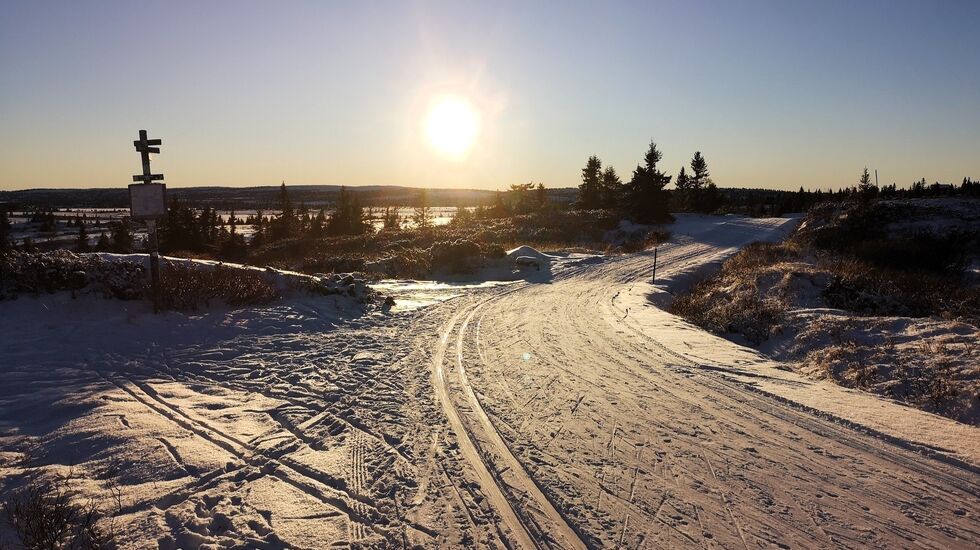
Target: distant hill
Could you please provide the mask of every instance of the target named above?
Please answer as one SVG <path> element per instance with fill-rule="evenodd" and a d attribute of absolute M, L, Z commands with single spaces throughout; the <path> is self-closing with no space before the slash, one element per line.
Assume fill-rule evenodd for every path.
<path fill-rule="evenodd" d="M 63 189 L 32 189 L 13 191 L 0 191 L 0 204 L 49 207 L 129 207 L 128 188 Z M 273 208 L 277 203 L 280 186 L 259 186 L 255 187 L 196 187 L 168 189 L 168 196 L 195 206 L 219 207 L 223 209 L 236 209 Z M 357 194 L 364 206 L 410 206 L 415 204 L 422 189 L 413 187 L 372 185 L 346 188 L 349 192 Z M 471 206 L 492 203 L 497 192 L 490 190 L 458 189 L 435 189 L 428 189 L 428 201 L 431 206 Z M 309 207 L 327 206 L 335 202 L 341 189 L 340 185 L 287 185 L 291 201 L 295 204 L 305 203 Z M 550 200 L 558 202 L 571 202 L 575 197 L 578 191 L 573 188 L 547 189 Z"/>

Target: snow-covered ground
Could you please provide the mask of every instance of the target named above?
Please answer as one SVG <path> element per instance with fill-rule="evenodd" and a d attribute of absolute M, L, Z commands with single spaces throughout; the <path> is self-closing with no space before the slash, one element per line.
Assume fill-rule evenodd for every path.
<path fill-rule="evenodd" d="M 975 547 L 980 536 L 980 440 L 978 429 L 791 373 L 757 353 L 713 336 L 651 305 L 651 299 L 676 291 L 708 263 L 721 261 L 748 242 L 784 236 L 798 220 L 679 216 L 669 243 L 658 249 L 657 282 L 650 284 L 653 252 L 611 257 L 549 257 L 547 269 L 508 284 L 435 285 L 401 281 L 380 285 L 397 297 L 393 311 L 350 308 L 344 296 L 298 296 L 264 307 L 153 316 L 145 303 L 51 295 L 0 302 L 0 491 L 7 495 L 28 472 L 72 470 L 81 492 L 97 496 L 119 487 L 118 531 L 123 547 L 225 547 L 432 546 L 655 547 Z"/>

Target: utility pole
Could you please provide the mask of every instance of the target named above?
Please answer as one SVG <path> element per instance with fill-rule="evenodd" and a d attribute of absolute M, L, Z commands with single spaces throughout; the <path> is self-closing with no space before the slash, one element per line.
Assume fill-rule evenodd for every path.
<path fill-rule="evenodd" d="M 148 230 L 148 243 L 150 251 L 150 265 L 154 312 L 160 312 L 160 279 L 158 241 L 156 226 L 157 219 L 166 215 L 166 187 L 164 183 L 153 183 L 158 180 L 163 180 L 163 174 L 152 174 L 150 167 L 150 154 L 157 154 L 161 151 L 158 146 L 162 144 L 162 139 L 147 139 L 147 130 L 139 130 L 140 139 L 133 142 L 136 149 L 141 155 L 143 175 L 133 175 L 133 181 L 142 183 L 129 185 L 131 208 L 131 218 L 135 220 L 145 220 Z"/>

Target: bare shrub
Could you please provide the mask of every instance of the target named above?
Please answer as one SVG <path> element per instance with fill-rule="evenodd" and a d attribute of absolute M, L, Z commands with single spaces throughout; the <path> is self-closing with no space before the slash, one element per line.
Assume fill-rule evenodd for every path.
<path fill-rule="evenodd" d="M 965 285 L 959 275 L 926 271 L 912 272 L 876 266 L 854 257 L 822 256 L 817 265 L 832 274 L 832 280 L 822 295 L 829 306 L 866 315 L 896 315 L 916 317 L 935 315 L 951 318 L 958 318 L 980 327 L 980 287 Z"/>
<path fill-rule="evenodd" d="M 651 230 L 640 235 L 636 238 L 627 240 L 618 247 L 620 252 L 629 253 L 643 251 L 660 245 L 668 240 L 671 232 L 663 230 Z"/>
<path fill-rule="evenodd" d="M 205 266 L 189 266 L 172 263 L 166 266 L 161 282 L 160 296 L 162 309 L 182 311 L 194 311 L 201 307 L 208 307 L 213 300 L 219 300 L 230 306 L 237 307 L 267 304 L 282 297 L 275 283 L 269 280 L 263 273 L 252 270 L 227 268 L 219 265 L 212 268 Z"/>
<path fill-rule="evenodd" d="M 717 274 L 694 285 L 689 292 L 677 296 L 669 307 L 670 312 L 679 315 L 704 328 L 716 333 L 739 333 L 751 342 L 757 344 L 767 340 L 773 331 L 782 323 L 787 307 L 783 301 L 766 293 L 759 284 L 767 269 L 777 262 L 797 258 L 799 251 L 793 244 L 752 243 L 728 260 Z"/>
<path fill-rule="evenodd" d="M 91 550 L 115 548 L 114 536 L 111 529 L 104 529 L 103 524 L 106 517 L 94 501 L 81 502 L 78 494 L 71 486 L 71 475 L 58 477 L 49 481 L 34 480 L 12 494 L 3 504 L 7 524 L 16 535 L 23 548 L 53 550 Z"/>
<path fill-rule="evenodd" d="M 480 246 L 473 241 L 461 239 L 454 241 L 437 242 L 433 244 L 430 251 L 432 269 L 445 269 L 453 273 L 470 273 L 480 264 L 482 252 Z"/>
<path fill-rule="evenodd" d="M 136 299 L 142 297 L 142 282 L 145 276 L 145 270 L 141 264 L 128 261 L 107 261 L 96 255 L 77 254 L 63 250 L 42 253 L 10 252 L 0 255 L 0 299 L 9 299 L 21 294 L 38 294 L 64 291 L 93 293 L 120 299 Z"/>

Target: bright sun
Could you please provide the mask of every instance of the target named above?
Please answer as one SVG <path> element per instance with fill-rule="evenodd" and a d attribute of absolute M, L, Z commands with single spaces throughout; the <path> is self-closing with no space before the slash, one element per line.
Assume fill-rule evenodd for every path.
<path fill-rule="evenodd" d="M 474 144 L 479 132 L 479 117 L 475 109 L 470 102 L 463 98 L 455 96 L 445 96 L 434 100 L 424 121 L 424 132 L 431 146 L 439 152 L 451 157 L 460 158 L 464 157 Z"/>

